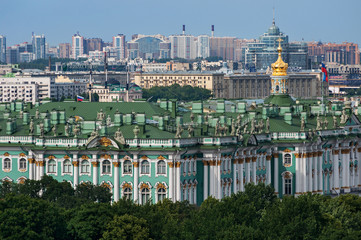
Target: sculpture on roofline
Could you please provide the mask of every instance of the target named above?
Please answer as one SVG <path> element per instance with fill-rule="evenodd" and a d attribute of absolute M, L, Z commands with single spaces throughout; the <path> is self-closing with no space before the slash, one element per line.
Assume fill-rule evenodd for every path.
<path fill-rule="evenodd" d="M 29 125 L 29 133 L 31 136 L 34 132 L 34 122 L 32 117 Z"/>
<path fill-rule="evenodd" d="M 231 131 L 230 135 L 233 136 L 236 134 L 236 124 L 234 119 L 232 119 L 231 130 Z"/>
<path fill-rule="evenodd" d="M 337 118 L 334 114 L 333 119 L 333 127 L 335 130 L 338 126 L 337 122 Z"/>
<path fill-rule="evenodd" d="M 183 129 L 181 125 L 182 124 L 178 124 L 175 136 L 175 138 L 181 138 L 181 135 L 183 131 Z"/>
<path fill-rule="evenodd" d="M 301 120 L 301 124 L 300 131 L 303 132 L 305 128 L 305 120 L 303 116 L 302 116 Z"/>
<path fill-rule="evenodd" d="M 41 122 L 39 126 L 40 128 L 40 137 L 44 137 L 44 124 Z"/>
<path fill-rule="evenodd" d="M 270 119 L 271 118 L 267 117 L 266 124 L 266 133 L 269 133 L 270 131 Z"/>
<path fill-rule="evenodd" d="M 324 129 L 327 130 L 328 128 L 328 121 L 326 117 L 325 116 L 324 123 Z"/>
<path fill-rule="evenodd" d="M 192 137 L 194 130 L 193 126 L 191 124 L 189 125 L 187 131 L 188 129 L 188 136 L 189 138 Z"/>
<path fill-rule="evenodd" d="M 137 137 L 138 139 L 138 134 L 140 133 L 140 129 L 139 128 L 137 124 L 133 130 L 135 140 Z"/>
<path fill-rule="evenodd" d="M 317 120 L 316 130 L 322 130 L 322 125 L 320 124 L 322 124 L 321 120 L 319 116 L 319 113 L 317 116 L 316 122 Z"/>
<path fill-rule="evenodd" d="M 105 119 L 105 115 L 102 109 L 101 108 L 100 112 L 97 113 L 97 120 L 99 121 L 103 121 Z"/>
<path fill-rule="evenodd" d="M 54 124 L 52 130 L 54 137 L 58 136 L 57 135 L 57 128 L 56 124 Z"/>
<path fill-rule="evenodd" d="M 115 133 L 114 137 L 116 141 L 117 141 L 121 144 L 124 145 L 126 143 L 125 140 L 125 139 L 122 132 L 121 133 L 120 129 L 119 127 Z"/>
<path fill-rule="evenodd" d="M 35 119 L 39 119 L 39 109 L 37 107 L 35 114 Z"/>
<path fill-rule="evenodd" d="M 68 122 L 64 127 L 65 136 L 69 136 L 69 127 Z"/>
<path fill-rule="evenodd" d="M 106 121 L 106 125 L 109 126 L 111 125 L 111 118 L 109 114 Z"/>

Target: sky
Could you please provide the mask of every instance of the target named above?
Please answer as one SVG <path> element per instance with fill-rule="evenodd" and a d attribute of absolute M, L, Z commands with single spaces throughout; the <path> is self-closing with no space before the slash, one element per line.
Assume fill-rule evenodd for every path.
<path fill-rule="evenodd" d="M 346 41 L 361 44 L 361 0 L 176 0 L 83 0 L 1 0 L 0 9 L 0 35 L 7 36 L 7 46 L 31 40 L 31 34 L 45 34 L 46 41 L 52 46 L 65 42 L 71 42 L 72 35 L 78 31 L 85 38 L 99 37 L 106 41 L 112 41 L 112 36 L 121 33 L 126 35 L 126 39 L 130 40 L 132 34 L 162 34 L 166 36 L 182 33 L 182 24 L 186 24 L 186 33 L 194 35 L 210 34 L 211 24 L 215 25 L 215 36 L 230 36 L 249 39 L 257 38 L 269 28 L 272 23 L 274 7 L 276 24 L 280 30 L 289 36 L 290 41 L 319 41 L 340 43 Z"/>

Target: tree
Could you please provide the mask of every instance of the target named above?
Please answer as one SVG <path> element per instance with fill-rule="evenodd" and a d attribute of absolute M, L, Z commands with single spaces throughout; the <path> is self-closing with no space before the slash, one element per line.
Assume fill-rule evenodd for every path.
<path fill-rule="evenodd" d="M 122 239 L 123 240 L 138 240 L 149 239 L 149 231 L 146 220 L 130 215 L 126 214 L 122 216 L 115 216 L 113 220 L 107 224 L 107 230 L 103 234 L 102 240 Z"/>
<path fill-rule="evenodd" d="M 68 225 L 68 229 L 69 233 L 73 239 L 100 239 L 102 236 L 108 223 L 113 219 L 113 212 L 111 208 L 110 204 L 98 203 L 91 203 L 89 204 L 82 204 L 79 208 L 68 210 L 69 218 Z"/>
<path fill-rule="evenodd" d="M 10 194 L 4 199 L 0 201 L 0 239 L 15 239 L 13 240 L 22 239 L 68 239 L 64 218 L 60 213 L 60 209 L 53 204 L 40 199 L 33 199 L 27 196 L 21 195 L 14 196 Z"/>

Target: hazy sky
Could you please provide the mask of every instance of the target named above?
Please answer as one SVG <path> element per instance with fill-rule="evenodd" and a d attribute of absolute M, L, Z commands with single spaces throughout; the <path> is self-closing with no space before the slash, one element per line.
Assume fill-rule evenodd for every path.
<path fill-rule="evenodd" d="M 284 33 L 288 34 L 291 41 L 303 40 L 312 41 L 342 42 L 347 41 L 361 44 L 361 0 L 238 0 L 126 0 L 4 0 L 0 0 L 0 34 L 7 36 L 7 46 L 26 41 L 30 41 L 32 32 L 39 34 L 45 34 L 47 42 L 53 45 L 63 42 L 71 42 L 71 36 L 78 31 L 85 37 L 101 37 L 105 41 L 111 41 L 113 35 L 120 33 L 126 34 L 127 40 L 131 39 L 131 35 L 136 33 L 147 34 L 160 34 L 167 35 L 181 33 L 182 24 L 186 24 L 186 33 L 195 35 L 204 34 L 210 34 L 210 25 L 215 24 L 215 36 L 233 36 L 241 38 L 256 38 L 267 30 L 272 22 L 272 10 L 275 5 L 276 23 Z"/>

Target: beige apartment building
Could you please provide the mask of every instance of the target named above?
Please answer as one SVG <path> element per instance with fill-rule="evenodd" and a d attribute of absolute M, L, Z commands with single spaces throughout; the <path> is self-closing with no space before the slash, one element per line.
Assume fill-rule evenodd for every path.
<path fill-rule="evenodd" d="M 165 73 L 135 73 L 134 78 L 135 83 L 142 88 L 148 89 L 157 86 L 170 86 L 174 84 L 178 84 L 182 86 L 189 85 L 195 87 L 205 88 L 212 91 L 215 98 L 236 99 L 242 98 L 261 99 L 269 96 L 270 94 L 271 84 L 270 75 L 266 73 L 261 73 L 235 74 L 225 75 L 224 73 L 206 72 L 167 72 Z M 321 72 L 316 72 L 306 71 L 308 72 L 289 73 L 289 80 L 288 91 L 290 95 L 297 98 L 300 97 L 309 99 L 319 97 L 323 95 L 328 97 L 328 83 L 324 82 L 322 85 L 322 76 Z M 323 93 L 321 91 L 323 85 Z"/>
<path fill-rule="evenodd" d="M 174 84 L 178 84 L 181 86 L 191 85 L 189 86 L 204 88 L 212 91 L 213 93 L 218 85 L 223 83 L 224 79 L 224 73 L 204 72 L 167 72 L 165 73 L 135 73 L 134 78 L 134 83 L 143 88 L 148 89 L 157 86 L 170 86 Z"/>

